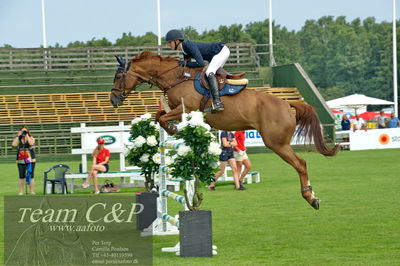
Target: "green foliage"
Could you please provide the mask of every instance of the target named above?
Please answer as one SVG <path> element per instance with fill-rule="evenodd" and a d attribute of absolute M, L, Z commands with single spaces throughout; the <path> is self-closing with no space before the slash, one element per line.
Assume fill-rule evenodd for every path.
<path fill-rule="evenodd" d="M 159 168 L 159 164 L 154 161 L 153 157 L 158 151 L 159 136 L 159 132 L 156 127 L 154 123 L 150 120 L 151 116 L 150 114 L 145 114 L 139 118 L 133 119 L 130 133 L 133 140 L 133 148 L 131 148 L 127 157 L 128 161 L 131 165 L 139 166 L 142 170 L 142 174 L 144 174 L 147 178 L 151 177 L 153 173 L 157 172 Z"/>
<path fill-rule="evenodd" d="M 200 182 L 210 183 L 218 169 L 218 157 L 221 152 L 221 150 L 218 143 L 214 142 L 215 138 L 213 134 L 210 131 L 210 126 L 204 122 L 204 116 L 202 112 L 190 112 L 177 127 L 179 132 L 176 135 L 177 140 L 181 142 L 177 150 L 169 153 L 172 157 L 174 161 L 169 166 L 171 176 L 188 180 L 195 179 L 194 184 L 194 192 L 191 202 L 187 201 L 186 204 L 189 210 L 194 211 L 198 210 L 203 200 L 203 193 L 200 192 Z M 187 191 L 185 191 L 185 198 L 187 195 Z"/>
<path fill-rule="evenodd" d="M 203 122 L 203 114 L 199 112 L 192 112 L 187 118 L 187 120 L 181 123 L 177 128 L 181 127 L 176 136 L 177 139 L 182 139 L 185 147 L 180 147 L 177 154 L 174 155 L 174 161 L 172 165 L 170 165 L 171 169 L 170 175 L 174 177 L 178 177 L 190 180 L 194 177 L 203 182 L 209 184 L 214 176 L 218 169 L 218 154 L 220 153 L 219 146 L 214 153 L 210 151 L 210 145 L 215 147 L 220 145 L 211 144 L 216 138 L 211 134 L 209 126 Z M 190 147 L 190 149 L 185 150 L 186 147 Z"/>

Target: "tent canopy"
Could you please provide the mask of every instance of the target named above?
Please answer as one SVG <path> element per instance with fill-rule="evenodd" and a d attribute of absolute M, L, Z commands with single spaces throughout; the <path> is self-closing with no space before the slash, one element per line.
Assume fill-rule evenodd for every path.
<path fill-rule="evenodd" d="M 330 109 L 331 108 L 335 108 L 350 107 L 356 109 L 369 105 L 394 105 L 394 102 L 392 102 L 376 98 L 366 96 L 362 94 L 355 94 L 347 96 L 340 98 L 339 98 L 332 100 L 326 102 Z"/>

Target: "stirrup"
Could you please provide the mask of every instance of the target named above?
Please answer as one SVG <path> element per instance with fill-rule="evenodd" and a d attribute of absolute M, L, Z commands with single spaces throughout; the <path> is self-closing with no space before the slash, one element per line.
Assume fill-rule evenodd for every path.
<path fill-rule="evenodd" d="M 222 102 L 217 103 L 215 104 L 212 102 L 210 107 L 204 109 L 204 112 L 207 112 L 216 113 L 224 110 L 224 106 L 223 106 Z"/>

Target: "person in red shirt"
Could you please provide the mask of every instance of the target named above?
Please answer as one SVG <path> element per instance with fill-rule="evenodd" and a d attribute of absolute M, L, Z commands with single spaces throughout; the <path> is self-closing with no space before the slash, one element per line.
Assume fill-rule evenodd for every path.
<path fill-rule="evenodd" d="M 248 157 L 246 152 L 246 148 L 244 144 L 245 140 L 245 131 L 236 131 L 235 133 L 235 137 L 237 142 L 237 146 L 235 147 L 234 148 L 234 156 L 235 158 L 238 171 L 241 172 L 240 178 L 239 179 L 240 187 L 244 188 L 243 183 L 244 178 L 252 167 L 251 163 Z M 242 165 L 246 166 L 245 167 L 242 172 Z"/>
<path fill-rule="evenodd" d="M 101 138 L 100 137 L 97 141 L 98 144 L 96 148 L 92 151 L 93 161 L 92 166 L 89 172 L 88 177 L 82 185 L 83 188 L 87 188 L 89 185 L 90 178 L 93 178 L 94 187 L 95 189 L 94 193 L 97 194 L 100 192 L 98 187 L 97 174 L 99 172 L 104 172 L 102 173 L 108 172 L 109 168 L 108 162 L 109 164 L 110 153 L 108 149 L 104 148 L 105 141 Z"/>

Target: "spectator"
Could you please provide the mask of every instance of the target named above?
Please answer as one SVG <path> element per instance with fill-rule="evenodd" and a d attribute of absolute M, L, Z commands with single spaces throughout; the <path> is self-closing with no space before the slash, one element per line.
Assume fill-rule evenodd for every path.
<path fill-rule="evenodd" d="M 237 168 L 240 176 L 239 179 L 239 184 L 242 189 L 247 189 L 243 186 L 243 182 L 244 178 L 252 167 L 251 163 L 248 157 L 246 152 L 246 148 L 244 144 L 245 140 L 245 131 L 237 131 L 235 132 L 235 136 L 237 143 L 237 145 L 234 149 L 234 155 L 236 162 Z M 245 167 L 242 172 L 242 164 Z"/>
<path fill-rule="evenodd" d="M 388 122 L 387 127 L 390 128 L 396 128 L 400 127 L 400 121 L 396 116 L 395 118 L 395 113 L 393 112 L 392 111 L 391 116 Z"/>
<path fill-rule="evenodd" d="M 347 116 L 348 115 L 344 115 L 343 114 L 341 123 L 342 129 L 343 130 L 350 130 L 351 123 Z"/>
<path fill-rule="evenodd" d="M 99 138 L 97 141 L 98 144 L 96 148 L 92 151 L 93 160 L 91 168 L 89 172 L 88 177 L 82 185 L 83 188 L 87 188 L 89 185 L 90 178 L 93 178 L 93 182 L 95 190 L 94 191 L 95 195 L 100 193 L 98 186 L 98 182 L 97 177 L 98 172 L 102 172 L 104 173 L 108 172 L 109 168 L 108 162 L 109 164 L 110 153 L 108 149 L 104 148 L 104 143 L 105 143 L 104 139 Z"/>
<path fill-rule="evenodd" d="M 386 128 L 386 125 L 385 120 L 386 122 L 386 117 L 384 115 L 384 111 L 380 111 L 380 116 L 377 117 L 377 122 L 378 128 Z"/>
<path fill-rule="evenodd" d="M 357 130 L 365 129 L 363 130 L 367 131 L 367 130 L 364 120 L 357 114 L 356 113 L 356 118 L 352 121 L 353 129 L 354 133 Z"/>
<path fill-rule="evenodd" d="M 29 190 L 30 194 L 35 194 L 34 189 L 34 173 L 36 158 L 33 148 L 35 144 L 35 140 L 32 136 L 29 131 L 26 127 L 22 127 L 18 132 L 17 136 L 13 139 L 12 146 L 17 149 L 16 161 L 17 163 L 19 174 L 19 183 L 18 181 L 19 189 L 19 195 L 24 195 L 24 183 L 26 182 L 29 186 Z"/>
<path fill-rule="evenodd" d="M 235 189 L 239 190 L 243 190 L 244 189 L 240 187 L 239 180 L 239 174 L 234 157 L 233 152 L 233 148 L 237 146 L 237 142 L 233 133 L 229 131 L 222 131 L 221 136 L 221 145 L 222 151 L 219 157 L 220 161 L 220 169 L 215 175 L 215 179 L 210 185 L 208 188 L 210 190 L 215 190 L 216 182 L 217 180 L 225 171 L 226 164 L 229 163 L 231 167 L 233 174 L 234 181 L 235 185 Z"/>

